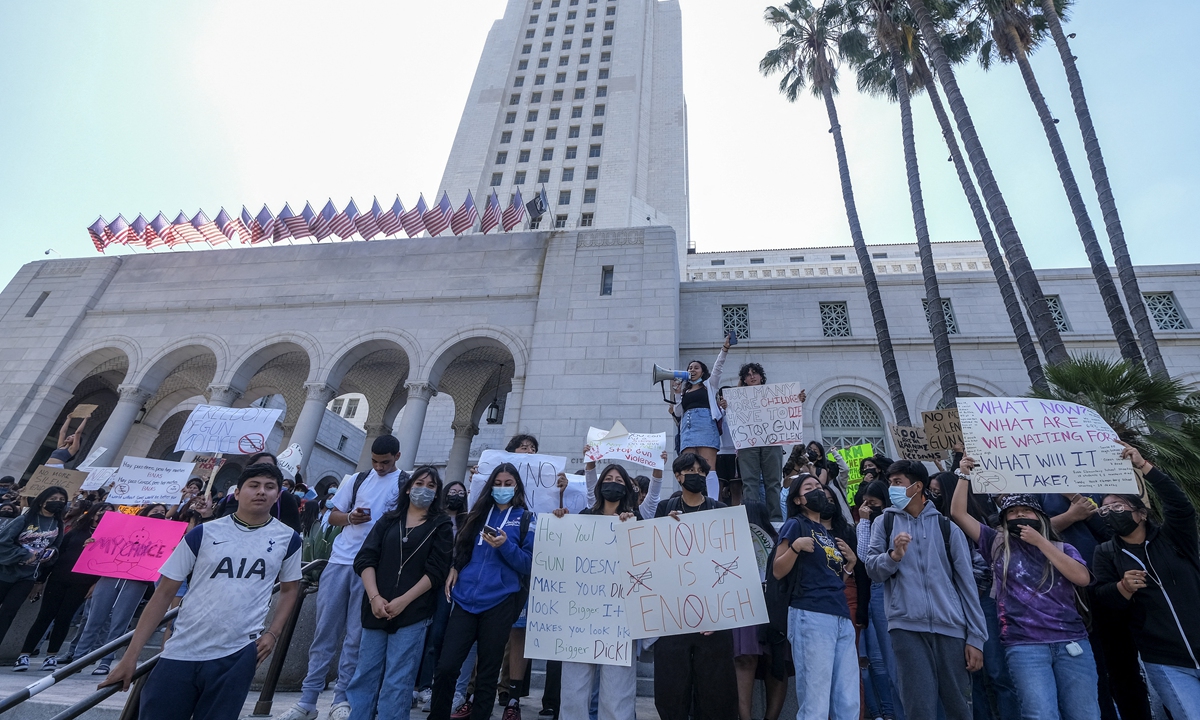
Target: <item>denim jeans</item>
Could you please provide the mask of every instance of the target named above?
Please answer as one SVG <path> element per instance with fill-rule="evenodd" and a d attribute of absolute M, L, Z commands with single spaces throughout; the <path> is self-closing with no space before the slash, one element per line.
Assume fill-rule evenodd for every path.
<path fill-rule="evenodd" d="M 363 629 L 360 640 L 357 668 L 346 690 L 346 697 L 351 706 L 350 720 L 409 720 L 412 697 L 423 653 L 427 622 L 417 622 L 390 634 L 383 630 Z"/>
<path fill-rule="evenodd" d="M 628 666 L 606 665 L 563 662 L 563 688 L 559 717 L 563 720 L 587 720 L 590 716 L 591 700 L 598 680 L 600 701 L 597 714 L 598 720 L 633 720 L 637 685 L 636 662 Z"/>
<path fill-rule="evenodd" d="M 134 615 L 150 583 L 130 580 L 103 577 L 94 585 L 87 621 L 79 637 L 76 657 L 80 657 L 125 634 Z M 101 664 L 112 665 L 115 655 L 113 651 L 100 660 Z"/>
<path fill-rule="evenodd" d="M 474 676 L 477 657 L 477 644 L 473 644 L 469 650 L 459 673 L 455 688 L 455 693 L 464 697 L 468 697 L 472 678 Z M 452 708 L 456 710 L 459 708 Z"/>
<path fill-rule="evenodd" d="M 792 646 L 798 709 L 797 720 L 856 720 L 860 717 L 859 676 L 854 628 L 849 618 L 794 608 L 788 608 L 788 638 Z"/>
<path fill-rule="evenodd" d="M 886 695 L 879 689 L 877 664 L 868 651 L 868 657 L 871 661 L 871 674 L 877 678 L 875 690 L 884 715 L 899 720 L 906 720 L 899 698 L 897 679 L 896 663 L 889 634 L 883 583 L 872 583 L 868 611 L 869 617 L 868 634 L 874 638 L 874 643 L 868 645 L 869 650 L 872 644 L 877 650 L 882 664 L 882 671 L 886 679 Z"/>
<path fill-rule="evenodd" d="M 984 661 L 983 669 L 973 673 L 973 720 L 993 720 L 992 708 L 988 698 L 986 683 L 989 679 L 996 697 L 1000 720 L 1020 718 L 1020 703 L 1009 671 L 1004 648 L 1000 641 L 1000 631 L 996 601 L 985 592 L 979 595 L 988 631 L 988 637 L 982 650 Z"/>
<path fill-rule="evenodd" d="M 867 660 L 866 667 L 860 668 L 867 713 L 870 718 L 894 718 L 895 712 L 892 701 L 891 682 L 879 643 L 872 628 L 869 624 L 867 629 L 860 634 L 859 643 L 860 657 Z"/>
<path fill-rule="evenodd" d="M 361 633 L 361 605 L 364 592 L 362 582 L 351 565 L 328 564 L 321 574 L 316 599 L 316 620 L 314 637 L 310 647 L 307 674 L 302 684 L 302 693 L 297 705 L 306 710 L 313 711 L 320 693 L 325 689 L 329 665 L 336 651 L 341 646 L 333 700 L 334 704 L 346 701 L 346 689 L 356 669 Z"/>
<path fill-rule="evenodd" d="M 1100 714 L 1097 696 L 1097 675 L 1090 643 L 1085 639 L 1077 641 L 1084 652 L 1076 656 L 1069 655 L 1066 642 L 1006 646 L 1005 651 L 1009 672 L 1013 680 L 1020 703 L 1022 720 L 1099 720 Z"/>
<path fill-rule="evenodd" d="M 1200 670 L 1190 668 L 1150 663 L 1143 663 L 1147 678 L 1162 702 L 1170 712 L 1175 720 L 1200 720 Z"/>

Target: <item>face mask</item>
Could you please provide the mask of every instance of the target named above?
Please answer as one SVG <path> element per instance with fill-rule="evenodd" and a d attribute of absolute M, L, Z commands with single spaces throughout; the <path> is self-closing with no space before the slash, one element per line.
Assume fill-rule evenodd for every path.
<path fill-rule="evenodd" d="M 828 503 L 827 497 L 823 489 L 818 488 L 810 491 L 804 494 L 805 506 L 807 510 L 820 513 L 825 509 Z"/>
<path fill-rule="evenodd" d="M 64 501 L 50 501 L 45 503 L 43 507 L 51 513 L 58 513 L 64 509 L 66 504 Z"/>
<path fill-rule="evenodd" d="M 929 495 L 930 499 L 935 503 L 940 501 L 942 497 L 942 493 L 932 493 L 932 491 Z"/>
<path fill-rule="evenodd" d="M 815 462 L 819 456 L 817 451 L 811 449 L 806 451 L 806 455 L 811 462 Z"/>
<path fill-rule="evenodd" d="M 1007 529 L 1010 535 L 1015 538 L 1020 538 L 1021 534 L 1021 528 L 1027 526 L 1040 532 L 1041 530 L 1041 523 L 1037 520 L 1022 518 L 1009 520 L 1006 523 Z"/>
<path fill-rule="evenodd" d="M 893 507 L 903 510 L 908 506 L 912 499 L 907 494 L 907 487 L 901 487 L 893 486 L 889 488 L 889 499 L 891 500 Z"/>
<path fill-rule="evenodd" d="M 1111 511 L 1105 516 L 1105 520 L 1109 526 L 1118 536 L 1123 537 L 1130 535 L 1137 530 L 1138 524 L 1130 510 Z"/>
<path fill-rule="evenodd" d="M 515 487 L 493 487 L 491 491 L 492 496 L 496 503 L 502 505 L 510 504 L 515 495 Z"/>
<path fill-rule="evenodd" d="M 0 510 L 0 518 L 13 518 L 17 516 L 16 508 L 6 507 Z"/>
<path fill-rule="evenodd" d="M 419 509 L 429 508 L 436 496 L 436 490 L 428 487 L 415 487 L 410 489 L 409 498 L 411 505 Z"/>
<path fill-rule="evenodd" d="M 327 491 L 327 495 L 331 496 L 335 495 L 338 489 L 337 486 L 330 486 Z"/>
<path fill-rule="evenodd" d="M 693 473 L 686 473 L 683 478 L 682 488 L 688 492 L 698 494 L 703 492 L 706 487 L 706 483 L 705 476 Z"/>
<path fill-rule="evenodd" d="M 454 494 L 447 496 L 446 505 L 447 509 L 453 512 L 460 512 L 465 509 L 465 498 L 461 495 Z"/>
<path fill-rule="evenodd" d="M 881 516 L 883 511 L 881 507 L 869 506 L 869 516 L 872 521 L 877 518 Z"/>
<path fill-rule="evenodd" d="M 165 519 L 165 514 L 159 514 L 155 513 L 157 514 L 152 514 L 148 516 L 149 518 L 156 519 Z"/>
<path fill-rule="evenodd" d="M 835 501 L 829 501 L 827 497 L 826 505 L 820 512 L 820 517 L 824 520 L 830 520 L 837 514 L 839 509 Z"/>
<path fill-rule="evenodd" d="M 626 488 L 624 483 L 607 482 L 600 485 L 600 494 L 603 499 L 610 502 L 618 502 L 626 497 Z"/>

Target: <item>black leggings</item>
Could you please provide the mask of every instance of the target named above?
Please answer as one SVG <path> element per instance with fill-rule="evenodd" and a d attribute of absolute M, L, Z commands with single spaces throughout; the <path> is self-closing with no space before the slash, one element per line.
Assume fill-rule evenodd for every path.
<path fill-rule="evenodd" d="M 478 614 L 469 613 L 457 605 L 452 607 L 434 679 L 429 720 L 449 720 L 455 685 L 464 662 L 473 643 L 478 643 L 475 688 L 470 720 L 487 720 L 491 716 L 496 694 L 496 685 L 511 628 L 521 610 L 518 593 L 508 597 L 495 607 Z"/>
<path fill-rule="evenodd" d="M 86 584 L 59 582 L 52 576 L 46 585 L 39 612 L 25 639 L 21 653 L 28 654 L 33 652 L 49 625 L 53 621 L 53 629 L 50 634 L 47 650 L 49 655 L 57 655 L 69 631 L 71 623 L 77 611 L 81 607 L 92 584 Z"/>
<path fill-rule="evenodd" d="M 22 605 L 27 598 L 34 584 L 34 580 L 31 578 L 9 582 L 0 581 L 0 642 L 2 642 Z"/>
<path fill-rule="evenodd" d="M 654 645 L 654 668 L 655 706 L 661 720 L 725 720 L 738 716 L 738 701 L 734 663 L 733 633 L 729 630 L 720 630 L 708 635 L 697 633 L 660 637 Z"/>

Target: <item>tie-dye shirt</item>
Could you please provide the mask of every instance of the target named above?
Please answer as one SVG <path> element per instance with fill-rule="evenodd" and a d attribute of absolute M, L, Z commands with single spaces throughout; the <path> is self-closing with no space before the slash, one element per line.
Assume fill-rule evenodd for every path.
<path fill-rule="evenodd" d="M 1016 538 L 1009 538 L 1011 553 L 1006 579 L 1003 570 L 1003 544 L 995 529 L 981 525 L 978 548 L 985 561 L 992 567 L 994 574 L 993 593 L 997 602 L 1001 643 L 1007 645 L 1041 644 L 1084 640 L 1087 636 L 1086 628 L 1076 609 L 1073 584 L 1055 569 L 1050 580 L 1043 580 L 1049 561 L 1040 550 Z M 1070 558 L 1087 565 L 1073 545 L 1063 543 L 1062 549 Z"/>

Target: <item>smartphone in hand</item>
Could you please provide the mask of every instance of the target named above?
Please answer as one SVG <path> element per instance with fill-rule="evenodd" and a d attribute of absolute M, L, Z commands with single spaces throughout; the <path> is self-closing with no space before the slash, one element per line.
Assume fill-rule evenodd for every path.
<path fill-rule="evenodd" d="M 736 345 L 738 342 L 736 331 L 731 331 L 728 335 L 728 342 L 730 346 Z"/>
<path fill-rule="evenodd" d="M 499 533 L 499 530 L 488 525 L 485 525 L 483 529 L 484 534 L 488 535 L 492 537 L 497 537 Z"/>

